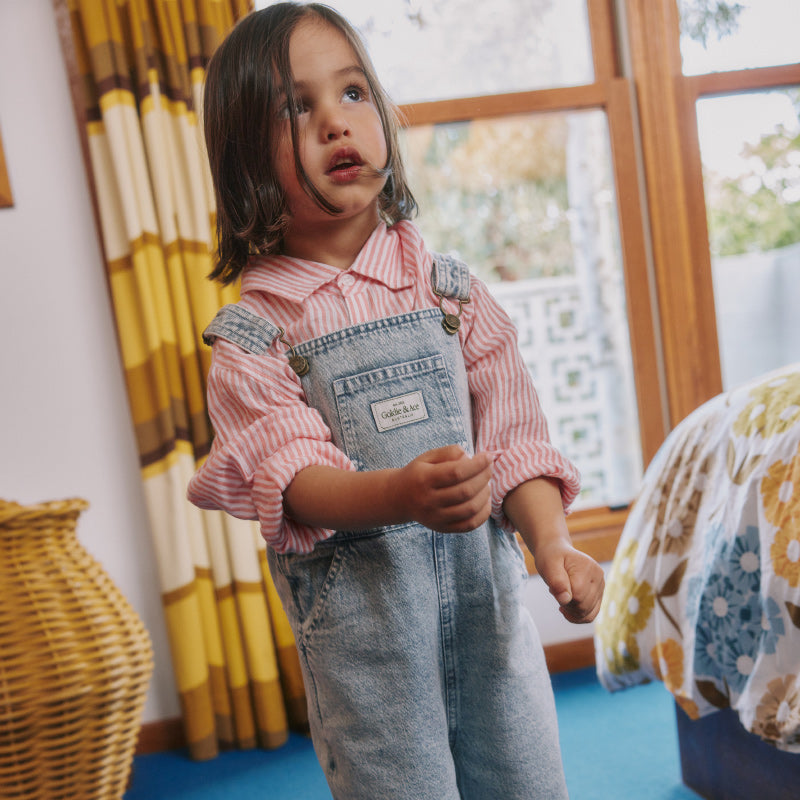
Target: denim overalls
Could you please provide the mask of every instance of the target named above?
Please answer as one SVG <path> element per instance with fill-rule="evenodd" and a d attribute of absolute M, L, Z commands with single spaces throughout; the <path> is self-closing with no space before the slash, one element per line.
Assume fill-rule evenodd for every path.
<path fill-rule="evenodd" d="M 441 534 L 412 523 L 356 532 L 339 531 L 306 554 L 268 552 L 271 572 L 294 631 L 304 674 L 313 742 L 334 797 L 341 800 L 557 800 L 566 796 L 552 692 L 537 631 L 521 599 L 526 567 L 515 538 L 490 522 L 467 534 Z M 308 403 L 319 410 L 332 432 L 333 441 L 361 471 L 401 466 L 427 450 L 454 443 L 473 453 L 472 417 L 466 373 L 457 332 L 459 318 L 436 307 L 350 326 L 293 347 L 290 361 L 299 375 Z M 277 326 L 236 306 L 224 308 L 206 332 L 208 339 L 223 337 L 254 353 L 263 353 L 282 332 Z M 432 276 L 435 292 L 460 304 L 469 300 L 469 272 L 459 262 L 437 255 Z"/>

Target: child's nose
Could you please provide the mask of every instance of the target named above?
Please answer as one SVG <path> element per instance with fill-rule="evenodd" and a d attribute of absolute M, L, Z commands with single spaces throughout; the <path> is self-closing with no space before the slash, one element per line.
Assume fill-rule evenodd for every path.
<path fill-rule="evenodd" d="M 321 133 L 323 138 L 327 141 L 332 141 L 344 136 L 348 136 L 350 132 L 347 122 L 341 110 L 337 107 L 331 107 L 323 112 L 321 123 Z"/>

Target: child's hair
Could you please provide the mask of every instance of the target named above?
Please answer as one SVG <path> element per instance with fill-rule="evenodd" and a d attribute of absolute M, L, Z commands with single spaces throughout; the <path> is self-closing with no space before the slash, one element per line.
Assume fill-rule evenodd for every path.
<path fill-rule="evenodd" d="M 387 164 L 380 172 L 388 177 L 379 196 L 379 210 L 387 225 L 412 216 L 418 209 L 407 184 L 398 144 L 398 112 L 382 88 L 359 34 L 340 14 L 323 4 L 282 2 L 245 16 L 216 50 L 208 65 L 204 101 L 204 130 L 217 204 L 218 262 L 209 277 L 227 285 L 238 278 L 251 253 L 268 254 L 281 252 L 288 214 L 284 193 L 277 180 L 273 154 L 276 150 L 279 115 L 289 109 L 296 172 L 303 187 L 321 208 L 333 215 L 340 212 L 312 183 L 302 167 L 299 151 L 296 102 L 289 59 L 290 37 L 300 21 L 313 16 L 339 30 L 350 44 L 362 68 L 382 123 L 387 149 Z"/>

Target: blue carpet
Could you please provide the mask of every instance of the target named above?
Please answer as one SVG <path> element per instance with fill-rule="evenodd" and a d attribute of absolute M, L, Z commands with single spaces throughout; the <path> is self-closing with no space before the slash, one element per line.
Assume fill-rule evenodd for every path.
<path fill-rule="evenodd" d="M 681 784 L 674 706 L 671 697 L 661 684 L 650 684 L 609 695 L 597 682 L 593 668 L 553 676 L 564 763 L 571 800 L 697 800 L 697 795 Z M 285 746 L 275 751 L 256 750 L 227 752 L 208 762 L 192 762 L 183 751 L 136 756 L 132 783 L 123 800 L 229 800 L 238 796 L 266 800 L 330 800 L 331 796 L 308 739 L 293 735 Z"/>
<path fill-rule="evenodd" d="M 553 676 L 564 767 L 571 800 L 698 800 L 698 795 L 682 784 L 681 777 L 674 700 L 662 683 L 651 683 L 611 694 L 599 685 L 593 669 L 558 674 Z"/>

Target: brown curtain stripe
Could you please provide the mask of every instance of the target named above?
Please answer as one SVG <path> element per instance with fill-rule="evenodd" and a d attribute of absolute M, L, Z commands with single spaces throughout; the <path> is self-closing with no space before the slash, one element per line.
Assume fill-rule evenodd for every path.
<path fill-rule="evenodd" d="M 200 334 L 222 304 L 236 300 L 236 287 L 219 288 L 206 279 L 213 266 L 215 208 L 197 115 L 206 65 L 214 49 L 236 21 L 251 10 L 250 0 L 56 0 L 67 5 L 85 107 L 85 134 L 99 213 L 107 273 L 161 588 L 173 667 L 190 754 L 197 759 L 214 757 L 221 747 L 275 747 L 285 742 L 289 727 L 307 728 L 302 680 L 292 635 L 266 566 L 266 549 L 255 525 L 216 512 L 202 513 L 185 500 L 186 485 L 198 462 L 208 453 L 212 435 L 205 403 L 205 382 L 211 354 Z"/>

